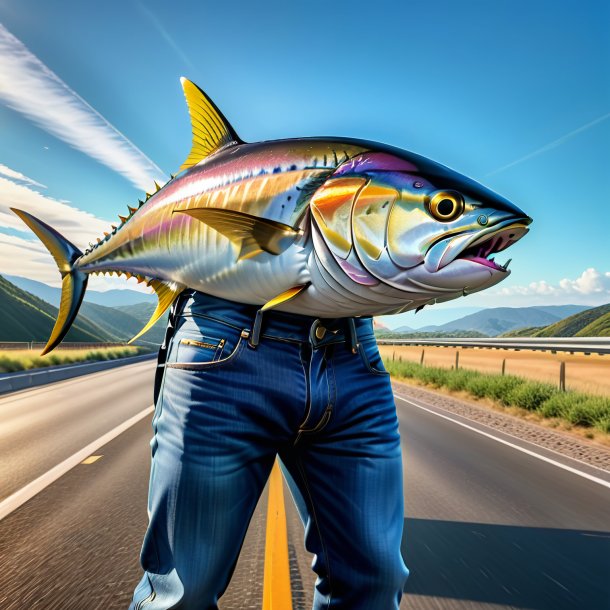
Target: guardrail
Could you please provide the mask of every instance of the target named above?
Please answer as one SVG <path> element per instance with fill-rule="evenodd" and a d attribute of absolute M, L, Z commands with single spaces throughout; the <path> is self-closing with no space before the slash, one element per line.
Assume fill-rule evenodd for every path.
<path fill-rule="evenodd" d="M 593 353 L 602 355 L 610 354 L 610 338 L 602 337 L 556 337 L 543 339 L 537 338 L 467 338 L 433 339 L 416 338 L 410 339 L 388 339 L 378 338 L 378 343 L 382 345 L 406 345 L 448 347 L 497 349 L 529 350 L 557 352 L 582 353 L 586 355 Z"/>

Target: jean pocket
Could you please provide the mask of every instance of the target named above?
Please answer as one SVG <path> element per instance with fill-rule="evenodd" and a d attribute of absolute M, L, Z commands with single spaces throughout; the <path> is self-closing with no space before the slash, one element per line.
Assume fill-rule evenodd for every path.
<path fill-rule="evenodd" d="M 222 323 L 210 320 L 196 320 L 192 318 L 179 325 L 172 339 L 166 367 L 171 368 L 189 370 L 205 370 L 226 365 L 236 360 L 242 350 L 249 335 L 248 331 L 239 329 Z"/>
<path fill-rule="evenodd" d="M 385 368 L 374 337 L 371 337 L 359 342 L 359 353 L 363 363 L 370 374 L 388 376 L 389 374 Z"/>

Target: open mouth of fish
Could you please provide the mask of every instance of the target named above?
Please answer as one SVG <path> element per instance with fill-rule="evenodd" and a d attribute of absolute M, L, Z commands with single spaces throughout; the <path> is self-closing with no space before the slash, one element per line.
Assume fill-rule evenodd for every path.
<path fill-rule="evenodd" d="M 515 243 L 528 232 L 527 224 L 531 221 L 523 219 L 518 221 L 511 220 L 500 223 L 484 232 L 473 235 L 469 233 L 456 237 L 440 239 L 431 246 L 425 258 L 424 264 L 428 271 L 435 272 L 457 259 L 467 260 L 489 268 L 495 271 L 507 272 L 508 266 L 512 259 L 508 259 L 504 264 L 500 264 L 495 261 L 495 255 Z"/>

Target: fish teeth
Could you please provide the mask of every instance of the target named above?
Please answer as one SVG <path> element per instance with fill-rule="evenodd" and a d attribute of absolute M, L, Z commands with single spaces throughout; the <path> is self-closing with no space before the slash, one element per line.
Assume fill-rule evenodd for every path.
<path fill-rule="evenodd" d="M 508 267 L 511 261 L 512 261 L 512 257 L 510 260 L 509 258 L 505 264 L 504 263 L 504 268 L 505 270 L 509 268 Z"/>

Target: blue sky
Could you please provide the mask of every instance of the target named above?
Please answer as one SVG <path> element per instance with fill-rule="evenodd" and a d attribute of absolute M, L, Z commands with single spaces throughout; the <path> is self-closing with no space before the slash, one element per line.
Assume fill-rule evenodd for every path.
<path fill-rule="evenodd" d="M 608 2 L 495 1 L 361 2 L 340 3 L 232 2 L 45 2 L 41 0 L 5 0 L 0 6 L 0 132 L 0 271 L 57 284 L 59 278 L 52 260 L 6 209 L 16 203 L 36 212 L 77 244 L 86 245 L 142 194 L 146 182 L 176 171 L 190 150 L 190 125 L 179 81 L 183 74 L 200 85 L 213 98 L 243 139 L 250 141 L 299 136 L 342 135 L 381 141 L 422 154 L 464 173 L 510 199 L 535 219 L 529 235 L 511 249 L 512 275 L 498 287 L 435 308 L 571 303 L 596 304 L 610 301 L 610 171 L 610 40 L 607 35 L 610 12 Z M 422 315 L 402 314 L 401 324 L 428 323 Z M 115 280 L 98 280 L 97 288 L 116 287 Z"/>

